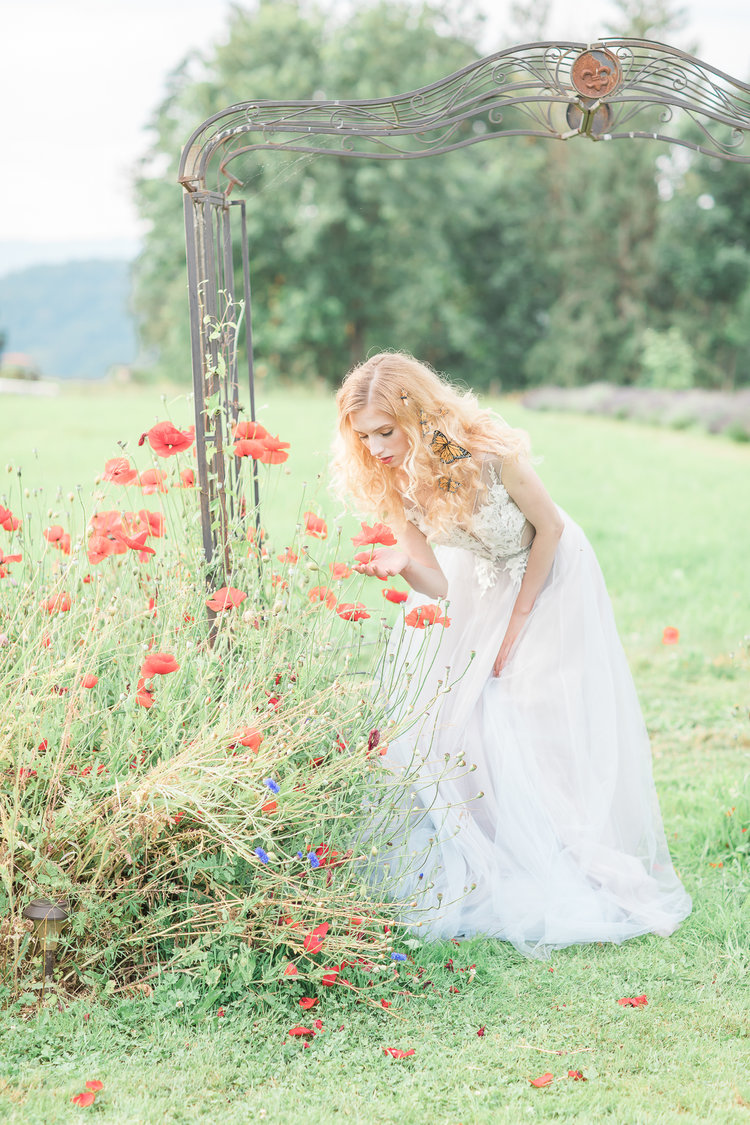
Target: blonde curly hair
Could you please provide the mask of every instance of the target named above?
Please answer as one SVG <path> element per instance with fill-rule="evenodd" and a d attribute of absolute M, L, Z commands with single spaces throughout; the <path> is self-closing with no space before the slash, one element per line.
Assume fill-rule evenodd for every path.
<path fill-rule="evenodd" d="M 381 352 L 351 369 L 336 396 L 338 426 L 332 461 L 333 489 L 341 498 L 350 497 L 361 512 L 387 520 L 402 529 L 408 518 L 403 499 L 419 507 L 433 535 L 446 531 L 457 524 L 469 530 L 486 484 L 481 471 L 486 458 L 517 458 L 530 452 L 526 432 L 509 426 L 498 414 L 480 408 L 475 395 L 457 388 L 427 365 L 404 351 Z M 410 449 L 402 465 L 394 473 L 374 458 L 352 428 L 351 415 L 370 405 L 384 410 L 405 433 Z M 429 445 L 434 429 L 468 450 L 471 455 L 444 466 Z M 455 492 L 443 491 L 437 483 L 441 476 L 448 476 L 459 486 Z M 421 421 L 430 427 L 425 438 Z"/>

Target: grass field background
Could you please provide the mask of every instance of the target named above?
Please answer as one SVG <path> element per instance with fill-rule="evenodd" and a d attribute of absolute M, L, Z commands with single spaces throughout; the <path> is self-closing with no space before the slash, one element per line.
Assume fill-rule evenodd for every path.
<path fill-rule="evenodd" d="M 653 740 L 655 776 L 674 862 L 694 900 L 694 912 L 670 940 L 648 936 L 617 947 L 590 945 L 560 951 L 548 962 L 527 962 L 502 942 L 424 944 L 398 972 L 424 970 L 430 985 L 388 1008 L 360 1006 L 344 993 L 331 989 L 315 1010 L 325 1028 L 306 1049 L 285 1034 L 307 1016 L 278 993 L 224 1009 L 178 1008 L 166 985 L 149 997 L 117 995 L 106 1005 L 82 999 L 31 1014 L 6 1013 L 0 1026 L 0 1120 L 45 1125 L 76 1120 L 84 1112 L 106 1122 L 332 1122 L 336 1120 L 512 1124 L 525 1121 L 643 1123 L 750 1121 L 748 945 L 748 848 L 750 743 L 748 636 L 750 632 L 750 448 L 717 438 L 592 418 L 525 412 L 514 399 L 493 403 L 511 423 L 528 428 L 549 492 L 588 533 L 603 568 Z M 88 493 L 107 458 L 124 451 L 138 460 L 137 437 L 159 418 L 189 424 L 192 407 L 181 390 L 68 388 L 56 400 L 3 400 L 1 465 L 13 466 L 0 488 L 29 488 L 28 503 L 53 513 L 65 511 L 69 491 Z M 260 421 L 293 445 L 287 471 L 278 472 L 262 518 L 279 543 L 291 531 L 300 508 L 317 507 L 352 534 L 357 524 L 326 491 L 326 462 L 334 415 L 332 398 L 311 392 L 278 390 L 260 394 Z M 94 1107 L 80 1111 L 70 1100 L 90 1078 L 105 1083 Z M 648 1006 L 637 1009 L 618 1006 L 617 999 L 647 993 Z M 680 628 L 679 645 L 661 644 L 664 626 Z M 383 1054 L 388 1045 L 416 1051 L 401 1061 Z M 550 1071 L 553 1084 L 537 1090 L 527 1080 Z M 568 1069 L 582 1070 L 587 1082 L 567 1078 Z M 144 506 L 139 494 L 125 506 Z"/>

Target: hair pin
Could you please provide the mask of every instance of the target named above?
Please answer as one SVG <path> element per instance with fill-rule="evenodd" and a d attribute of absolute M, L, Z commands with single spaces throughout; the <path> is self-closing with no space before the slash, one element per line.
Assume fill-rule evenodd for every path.
<path fill-rule="evenodd" d="M 444 465 L 449 465 L 458 460 L 471 457 L 470 452 L 457 443 L 449 438 L 439 430 L 435 429 L 430 446 L 433 451 Z"/>
<path fill-rule="evenodd" d="M 440 476 L 437 481 L 438 487 L 443 491 L 450 494 L 457 492 L 460 486 L 460 482 L 456 481 L 451 477 Z"/>

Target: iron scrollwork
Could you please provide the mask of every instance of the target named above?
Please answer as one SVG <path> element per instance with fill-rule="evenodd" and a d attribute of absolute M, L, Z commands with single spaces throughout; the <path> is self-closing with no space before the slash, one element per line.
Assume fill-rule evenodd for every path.
<path fill-rule="evenodd" d="M 517 47 L 486 57 L 429 86 L 394 97 L 362 101 L 243 101 L 206 120 L 194 133 L 185 148 L 178 178 L 189 191 L 215 188 L 227 194 L 242 181 L 234 174 L 240 156 L 262 149 L 376 159 L 410 159 L 439 154 L 496 137 L 522 135 L 567 140 L 582 134 L 592 139 L 655 138 L 733 161 L 750 162 L 746 141 L 750 122 L 750 86 L 692 56 L 663 44 L 643 40 L 611 38 L 594 44 L 538 42 Z M 687 122 L 699 126 L 700 139 L 682 126 Z"/>

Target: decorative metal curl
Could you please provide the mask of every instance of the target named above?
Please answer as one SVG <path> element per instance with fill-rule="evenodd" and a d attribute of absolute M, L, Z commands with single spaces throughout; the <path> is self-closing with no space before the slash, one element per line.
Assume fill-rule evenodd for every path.
<path fill-rule="evenodd" d="M 218 173 L 214 188 L 222 190 L 222 176 L 236 182 L 230 166 L 239 156 L 263 149 L 286 150 L 314 155 L 335 152 L 355 158 L 406 159 L 438 154 L 498 136 L 523 135 L 565 139 L 587 134 L 592 140 L 654 135 L 655 118 L 671 129 L 657 134 L 660 139 L 733 161 L 750 162 L 750 145 L 745 144 L 750 125 L 750 87 L 691 55 L 662 44 L 644 40 L 611 38 L 593 44 L 544 42 L 522 45 L 484 58 L 429 86 L 381 100 L 337 101 L 252 101 L 236 104 L 204 121 L 188 141 L 181 160 L 179 178 L 188 191 L 208 190 L 209 177 Z M 591 128 L 589 110 L 593 101 L 608 105 L 606 134 Z M 704 141 L 700 144 L 681 128 L 687 122 L 699 123 Z M 531 123 L 521 129 L 507 111 L 514 108 Z M 333 133 L 352 139 L 345 147 L 330 143 Z M 579 106 L 580 119 L 568 111 L 571 103 Z M 571 117 L 580 123 L 571 128 Z"/>

